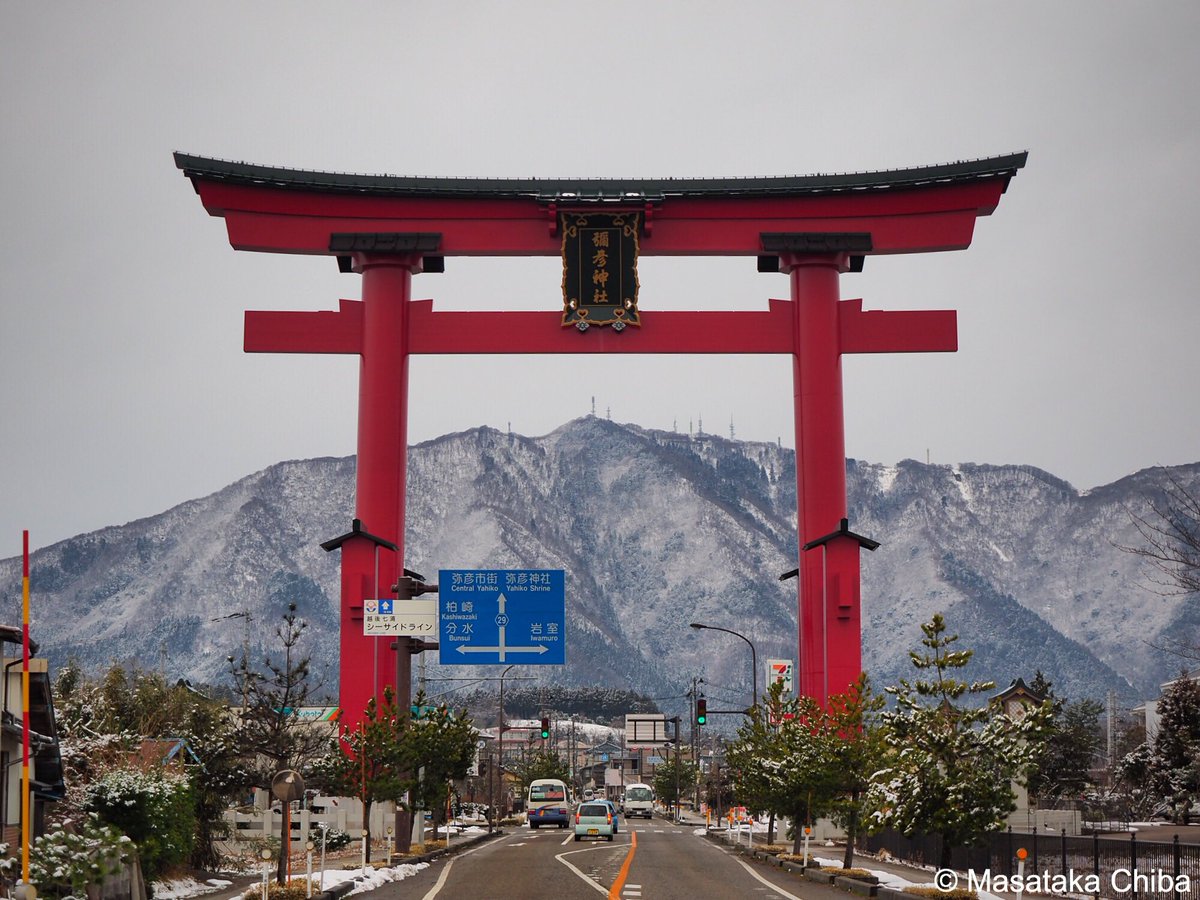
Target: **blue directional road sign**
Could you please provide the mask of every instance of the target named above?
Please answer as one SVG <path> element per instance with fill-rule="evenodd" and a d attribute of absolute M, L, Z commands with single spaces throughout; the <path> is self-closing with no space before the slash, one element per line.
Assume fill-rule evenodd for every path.
<path fill-rule="evenodd" d="M 444 665 L 561 665 L 565 663 L 565 579 L 563 570 L 440 570 L 439 575 L 439 662 Z"/>

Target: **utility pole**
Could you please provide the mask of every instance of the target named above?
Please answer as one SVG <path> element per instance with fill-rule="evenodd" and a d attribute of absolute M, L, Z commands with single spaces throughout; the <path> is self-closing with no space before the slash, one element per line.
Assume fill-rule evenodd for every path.
<path fill-rule="evenodd" d="M 504 669 L 500 676 L 499 697 L 498 748 L 498 763 L 499 787 L 498 806 L 493 810 L 493 814 L 497 816 L 497 825 L 503 816 L 498 814 L 504 805 L 506 796 L 504 786 L 503 768 L 504 764 L 504 735 L 506 728 L 504 720 L 504 678 L 516 664 L 511 664 Z"/>
<path fill-rule="evenodd" d="M 676 763 L 675 768 L 675 796 L 673 820 L 676 825 L 680 822 L 681 800 L 681 772 L 680 719 L 677 715 L 673 720 L 675 726 L 674 730 L 675 754 Z"/>
<path fill-rule="evenodd" d="M 1109 690 L 1107 696 L 1107 755 L 1109 772 L 1111 773 L 1115 767 L 1115 727 L 1116 705 L 1116 694 L 1114 690 Z"/>

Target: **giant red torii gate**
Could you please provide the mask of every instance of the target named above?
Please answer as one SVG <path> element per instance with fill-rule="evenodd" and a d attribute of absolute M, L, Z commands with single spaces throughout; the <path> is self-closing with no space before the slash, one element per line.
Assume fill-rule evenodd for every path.
<path fill-rule="evenodd" d="M 875 544 L 847 528 L 841 356 L 847 353 L 955 351 L 957 344 L 955 311 L 863 311 L 861 300 L 840 300 L 839 275 L 860 269 L 865 256 L 966 249 L 978 216 L 991 214 L 1027 154 L 884 172 L 768 178 L 706 179 L 479 179 L 344 175 L 228 162 L 176 153 L 175 159 L 211 215 L 223 217 L 234 249 L 335 256 L 342 270 L 362 274 L 362 300 L 341 300 L 337 312 L 246 312 L 245 351 L 357 354 L 361 356 L 355 529 L 341 539 L 340 698 L 347 725 L 359 721 L 368 699 L 394 678 L 396 649 L 374 666 L 371 639 L 361 633 L 363 601 L 401 574 L 404 553 L 408 369 L 410 354 L 553 353 L 775 353 L 793 356 L 799 535 L 799 690 L 820 700 L 847 687 L 861 672 L 859 547 Z M 770 300 L 762 311 L 640 311 L 640 328 L 563 328 L 561 308 L 532 312 L 434 310 L 433 300 L 411 300 L 412 274 L 441 270 L 446 256 L 557 256 L 561 251 L 561 213 L 638 212 L 641 256 L 757 256 L 760 269 L 789 273 L 790 300 Z"/>

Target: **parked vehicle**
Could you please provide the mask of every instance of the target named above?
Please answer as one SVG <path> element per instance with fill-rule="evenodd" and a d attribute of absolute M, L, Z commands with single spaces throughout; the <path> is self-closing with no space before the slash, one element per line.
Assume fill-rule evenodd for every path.
<path fill-rule="evenodd" d="M 627 818 L 638 816 L 650 819 L 652 815 L 655 798 L 654 790 L 650 785 L 642 783 L 626 785 L 624 799 L 623 810 Z"/>
<path fill-rule="evenodd" d="M 530 783 L 526 793 L 526 807 L 527 821 L 531 829 L 536 829 L 543 825 L 556 825 L 560 828 L 566 828 L 570 820 L 569 793 L 564 781 L 557 779 L 536 779 Z"/>
<path fill-rule="evenodd" d="M 582 803 L 578 808 L 575 815 L 574 840 L 579 841 L 585 837 L 606 838 L 609 842 L 613 840 L 615 832 L 614 817 L 610 804 L 606 802 L 592 801 Z"/>

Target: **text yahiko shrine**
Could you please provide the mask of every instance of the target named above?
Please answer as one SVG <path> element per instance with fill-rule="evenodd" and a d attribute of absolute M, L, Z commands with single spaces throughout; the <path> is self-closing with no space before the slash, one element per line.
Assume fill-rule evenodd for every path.
<path fill-rule="evenodd" d="M 363 603 L 404 573 L 408 365 L 410 354 L 579 353 L 791 354 L 793 363 L 799 547 L 799 689 L 821 700 L 853 683 L 861 669 L 859 552 L 877 544 L 851 530 L 847 518 L 841 356 L 850 353 L 953 351 L 958 347 L 955 311 L 864 311 L 861 299 L 840 299 L 840 276 L 861 270 L 867 255 L 960 250 L 969 246 L 977 217 L 991 214 L 1027 155 L 1023 154 L 885 172 L 789 177 L 717 179 L 484 179 L 348 175 L 267 167 L 175 154 L 209 214 L 223 218 L 235 250 L 334 256 L 341 270 L 361 275 L 361 300 L 340 300 L 337 311 L 245 313 L 245 351 L 358 354 L 360 367 L 355 521 L 349 533 L 325 545 L 341 549 L 340 699 L 347 727 L 359 721 L 368 699 L 397 678 L 405 682 L 414 639 L 401 637 L 374 665 L 373 639 L 362 631 Z M 782 271 L 790 277 L 790 297 L 754 311 L 654 311 L 637 306 L 636 260 L 648 256 L 753 256 L 760 271 Z M 443 271 L 446 257 L 562 256 L 562 308 L 539 311 L 438 311 L 431 300 L 412 300 L 413 275 Z"/>

